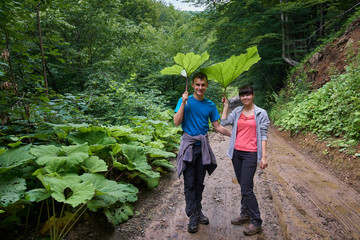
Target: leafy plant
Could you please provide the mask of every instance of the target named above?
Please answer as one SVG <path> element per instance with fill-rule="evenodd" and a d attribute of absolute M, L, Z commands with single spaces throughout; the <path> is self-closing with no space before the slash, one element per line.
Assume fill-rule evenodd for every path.
<path fill-rule="evenodd" d="M 0 212 L 5 219 L 11 212 L 15 213 L 22 209 L 21 205 L 25 203 L 47 205 L 48 219 L 39 232 L 41 235 L 50 232 L 51 239 L 62 239 L 71 228 L 87 210 L 103 212 L 111 223 L 117 224 L 128 219 L 133 213 L 131 203 L 137 200 L 138 188 L 132 184 L 142 184 L 138 181 L 144 181 L 151 190 L 158 185 L 161 172 L 174 167 L 166 158 L 175 157 L 174 153 L 164 150 L 169 149 L 174 150 L 179 141 L 176 136 L 178 129 L 161 120 L 150 120 L 144 117 L 133 117 L 133 126 L 95 126 L 88 124 L 44 124 L 42 133 L 32 134 L 33 144 L 24 145 L 23 141 L 28 138 L 11 137 L 7 141 L 15 141 L 18 146 L 0 151 L 0 183 L 1 187 Z M 38 223 L 42 215 L 40 211 Z M 167 117 L 169 113 L 162 113 Z M 144 135 L 140 135 L 143 129 Z"/>
<path fill-rule="evenodd" d="M 205 73 L 208 77 L 208 79 L 218 81 L 224 89 L 225 94 L 227 86 L 235 80 L 241 74 L 246 71 L 250 69 L 250 67 L 256 63 L 261 59 L 258 53 L 256 46 L 247 49 L 247 53 L 238 56 L 232 55 L 230 58 L 223 62 L 217 63 L 211 66 L 201 69 L 201 71 Z"/>
<path fill-rule="evenodd" d="M 342 74 L 333 75 L 330 81 L 317 90 L 309 93 L 308 89 L 304 88 L 303 83 L 297 81 L 289 87 L 287 92 L 283 91 L 275 98 L 276 103 L 270 113 L 270 116 L 276 125 L 285 130 L 289 130 L 295 133 L 302 131 L 306 132 L 310 131 L 316 134 L 321 138 L 326 139 L 334 146 L 340 147 L 343 151 L 350 148 L 358 143 L 360 139 L 360 117 L 360 97 L 358 89 L 360 88 L 360 81 L 358 72 L 360 71 L 358 63 L 359 59 L 354 59 L 347 68 L 346 73 Z M 334 138 L 338 140 L 330 140 Z"/>
<path fill-rule="evenodd" d="M 8 65 L 7 64 L 0 61 L 0 65 L 8 67 Z M 5 76 L 4 72 L 0 71 L 0 77 Z"/>
<path fill-rule="evenodd" d="M 178 75 L 182 76 L 186 78 L 186 86 L 185 91 L 187 91 L 188 83 L 188 77 L 206 61 L 209 59 L 209 55 L 206 51 L 201 55 L 197 55 L 192 52 L 186 54 L 178 53 L 174 58 L 174 59 L 177 64 L 176 64 L 171 67 L 167 67 L 162 70 L 161 69 L 161 74 L 166 75 Z"/>
<path fill-rule="evenodd" d="M 13 149 L 6 151 L 0 155 L 0 174 L 1 174 L 9 170 L 26 163 L 35 158 L 34 157 L 34 156 L 29 153 L 29 148 L 30 150 L 31 145 L 27 145 L 22 147 Z"/>

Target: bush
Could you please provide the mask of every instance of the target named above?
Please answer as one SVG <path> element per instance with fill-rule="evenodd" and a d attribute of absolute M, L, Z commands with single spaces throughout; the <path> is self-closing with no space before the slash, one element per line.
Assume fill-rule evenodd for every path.
<path fill-rule="evenodd" d="M 343 137 L 350 145 L 355 144 L 360 140 L 360 74 L 359 58 L 354 58 L 347 68 L 346 73 L 332 76 L 331 80 L 316 91 L 309 94 L 307 90 L 295 85 L 290 87 L 287 92 L 283 91 L 277 96 L 275 96 L 275 103 L 270 113 L 271 118 L 275 124 L 285 130 L 289 130 L 295 133 L 302 131 L 310 131 L 323 138 L 336 137 Z"/>

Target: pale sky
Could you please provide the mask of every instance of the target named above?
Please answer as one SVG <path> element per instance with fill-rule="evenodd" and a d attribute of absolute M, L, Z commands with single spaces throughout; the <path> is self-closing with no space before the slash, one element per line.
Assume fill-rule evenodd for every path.
<path fill-rule="evenodd" d="M 193 3 L 182 3 L 182 0 L 164 0 L 162 1 L 168 4 L 170 3 L 177 9 L 185 11 L 203 11 L 204 9 L 204 7 L 195 7 L 191 4 Z"/>

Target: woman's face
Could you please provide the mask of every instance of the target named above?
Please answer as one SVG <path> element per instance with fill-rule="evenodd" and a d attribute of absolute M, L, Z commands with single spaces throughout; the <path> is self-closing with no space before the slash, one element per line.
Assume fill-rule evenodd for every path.
<path fill-rule="evenodd" d="M 240 96 L 240 98 L 241 102 L 245 105 L 243 106 L 251 106 L 253 104 L 254 94 L 252 94 L 248 93 L 250 94 L 245 94 Z"/>

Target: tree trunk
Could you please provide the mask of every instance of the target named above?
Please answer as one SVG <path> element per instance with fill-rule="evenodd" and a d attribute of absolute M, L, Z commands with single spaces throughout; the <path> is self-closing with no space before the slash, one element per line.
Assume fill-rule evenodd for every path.
<path fill-rule="evenodd" d="M 287 56 L 286 52 L 286 41 L 287 43 L 286 39 L 285 26 L 284 14 L 285 13 L 281 12 L 281 17 L 282 35 L 282 57 L 284 61 L 293 66 L 295 66 L 299 64 L 300 63 L 294 60 L 290 58 L 292 57 Z M 282 2 L 282 0 L 280 0 L 280 5 Z"/>
<path fill-rule="evenodd" d="M 36 5 L 37 13 L 37 24 L 39 36 L 40 45 L 40 49 L 41 53 L 42 61 L 43 74 L 45 86 L 45 91 L 48 98 L 48 86 L 46 70 L 46 66 L 44 53 L 42 37 L 40 21 L 39 7 L 41 3 L 40 2 Z"/>
<path fill-rule="evenodd" d="M 89 58 L 88 62 L 91 66 L 93 62 L 93 29 L 91 30 L 90 39 L 89 54 Z"/>
<path fill-rule="evenodd" d="M 324 29 L 324 9 L 325 9 L 323 4 L 321 2 L 320 7 L 320 11 L 319 9 L 320 13 L 319 12 L 320 16 L 319 31 L 319 38 L 323 37 Z"/>
<path fill-rule="evenodd" d="M 12 64 L 10 53 L 10 42 L 8 34 L 6 30 L 5 31 L 6 45 L 7 55 L 8 53 L 7 59 L 9 67 L 10 75 L 11 82 L 15 91 L 17 95 L 18 96 L 19 96 L 18 87 L 16 83 L 14 74 Z"/>

